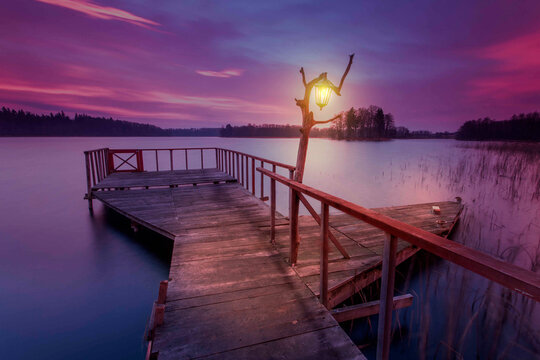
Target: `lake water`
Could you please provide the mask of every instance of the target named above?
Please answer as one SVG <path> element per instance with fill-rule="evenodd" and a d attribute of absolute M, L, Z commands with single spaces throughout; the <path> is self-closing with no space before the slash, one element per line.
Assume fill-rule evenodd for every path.
<path fill-rule="evenodd" d="M 295 163 L 298 140 L 293 139 L 157 138 L 0 138 L 0 357 L 12 359 L 92 359 L 111 358 L 140 359 L 144 357 L 143 333 L 160 280 L 168 278 L 170 247 L 166 240 L 149 232 L 131 233 L 127 222 L 104 209 L 95 201 L 95 215 L 90 216 L 83 196 L 85 192 L 84 151 L 100 147 L 123 148 L 157 148 L 203 146 L 229 148 L 291 164 Z M 540 260 L 540 158 L 538 154 L 498 152 L 470 148 L 471 144 L 449 140 L 412 140 L 381 142 L 353 142 L 313 139 L 310 144 L 304 183 L 367 207 L 389 206 L 463 198 L 465 212 L 453 239 L 539 273 Z M 394 358 L 461 358 L 512 358 L 519 359 L 538 358 L 540 346 L 540 313 L 535 303 L 433 257 L 423 255 L 399 267 L 398 290 L 415 294 L 415 305 L 400 311 L 392 351 Z M 376 328 L 376 317 L 342 325 L 368 356 L 373 359 Z M 286 191 L 278 186 L 278 211 L 287 214 Z M 378 298 L 375 294 L 366 293 L 366 297 Z"/>

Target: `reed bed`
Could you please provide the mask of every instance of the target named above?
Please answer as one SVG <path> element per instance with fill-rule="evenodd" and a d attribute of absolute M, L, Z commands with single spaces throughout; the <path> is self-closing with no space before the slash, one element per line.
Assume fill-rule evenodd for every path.
<path fill-rule="evenodd" d="M 466 270 L 425 253 L 421 253 L 398 268 L 396 294 L 409 293 L 415 295 L 414 306 L 399 311 L 394 324 L 393 356 L 401 358 L 420 359 L 537 359 L 540 352 L 540 307 L 534 301 L 482 278 Z M 540 144 L 516 143 L 467 143 L 458 143 L 445 157 L 424 155 L 416 164 L 410 162 L 394 164 L 389 176 L 399 184 L 414 182 L 417 191 L 437 195 L 455 196 L 461 198 L 465 206 L 460 223 L 452 239 L 538 273 L 540 269 Z M 376 340 L 376 316 L 366 320 L 359 320 L 344 327 L 351 330 L 351 335 L 369 357 L 373 357 Z M 367 288 L 353 301 L 357 302 L 378 299 L 378 283 Z"/>

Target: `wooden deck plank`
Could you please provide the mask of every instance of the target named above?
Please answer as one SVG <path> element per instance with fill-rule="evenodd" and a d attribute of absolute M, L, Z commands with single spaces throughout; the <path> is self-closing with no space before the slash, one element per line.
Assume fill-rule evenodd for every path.
<path fill-rule="evenodd" d="M 330 215 L 330 228 L 352 257 L 345 260 L 338 251 L 330 245 L 329 262 L 329 288 L 335 290 L 330 293 L 331 301 L 331 307 L 335 306 L 374 281 L 380 277 L 379 267 L 381 263 L 385 236 L 384 232 L 370 225 L 360 221 L 348 215 L 340 213 L 335 213 Z M 412 205 L 378 208 L 373 210 L 439 235 L 445 235 L 457 220 L 462 207 L 460 203 L 448 201 Z M 319 294 L 320 231 L 318 226 L 311 216 L 301 216 L 299 220 L 299 233 L 301 238 L 299 255 L 295 271 L 315 294 Z M 276 241 L 278 249 L 283 256 L 288 257 L 290 248 L 288 228 L 278 228 L 276 232 Z M 418 250 L 405 241 L 398 241 L 398 261 L 402 262 L 415 254 Z M 366 276 L 362 281 L 356 282 L 356 286 L 350 286 L 344 282 L 360 276 Z M 441 215 L 433 214 L 431 210 L 435 204 L 441 208 Z M 343 283 L 343 289 L 335 288 Z"/>
<path fill-rule="evenodd" d="M 156 330 L 153 349 L 159 352 L 159 359 L 204 357 L 217 358 L 246 358 L 259 357 L 295 359 L 308 357 L 363 358 L 360 352 L 317 298 L 319 290 L 320 228 L 310 215 L 299 218 L 301 243 L 297 267 L 291 268 L 287 263 L 289 255 L 289 236 L 288 219 L 278 213 L 276 217 L 276 245 L 270 244 L 269 207 L 238 184 L 230 182 L 229 176 L 212 169 L 206 169 L 204 174 L 194 171 L 172 172 L 154 179 L 155 173 L 121 173 L 113 179 L 106 179 L 101 182 L 114 188 L 128 188 L 136 184 L 146 186 L 176 182 L 189 184 L 196 179 L 200 185 L 134 190 L 95 191 L 95 197 L 129 218 L 174 240 L 164 324 Z M 344 259 L 334 246 L 330 244 L 329 263 L 329 285 L 331 306 L 357 291 L 358 276 L 365 274 L 362 284 L 376 280 L 385 236 L 383 232 L 344 214 L 330 214 L 330 229 L 352 258 Z M 379 212 L 438 234 L 444 234 L 454 222 L 461 206 L 453 201 L 381 208 Z M 402 262 L 417 251 L 407 243 L 399 241 L 398 256 Z M 441 207 L 441 216 L 430 213 L 432 205 Z"/>
<path fill-rule="evenodd" d="M 106 204 L 127 214 L 135 221 L 143 222 L 161 230 L 175 240 L 171 264 L 164 325 L 157 329 L 152 351 L 159 351 L 159 359 L 191 358 L 205 356 L 240 358 L 253 354 L 270 353 L 269 343 L 279 347 L 285 358 L 297 358 L 320 347 L 320 354 L 332 354 L 336 359 L 364 358 L 360 352 L 317 298 L 285 261 L 282 255 L 270 244 L 268 235 L 269 207 L 237 184 L 223 184 L 159 189 L 103 191 L 96 192 L 95 196 Z M 278 213 L 277 224 L 283 226 L 288 221 Z M 308 339 L 321 339 L 322 343 L 314 346 Z M 136 183 L 130 175 L 130 184 Z"/>

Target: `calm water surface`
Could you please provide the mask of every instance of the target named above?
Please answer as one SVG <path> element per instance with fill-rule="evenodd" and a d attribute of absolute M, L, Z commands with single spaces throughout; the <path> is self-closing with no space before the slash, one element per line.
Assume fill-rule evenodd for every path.
<path fill-rule="evenodd" d="M 152 138 L 0 138 L 0 346 L 3 359 L 53 359 L 144 358 L 143 333 L 159 281 L 167 278 L 170 248 L 167 240 L 148 232 L 133 234 L 123 219 L 105 211 L 96 200 L 94 217 L 89 215 L 83 196 L 85 192 L 84 150 L 99 148 L 219 146 L 238 150 L 291 164 L 295 163 L 297 139 Z M 469 144 L 448 140 L 416 140 L 381 142 L 350 142 L 312 139 L 304 183 L 368 207 L 379 207 L 462 198 L 466 208 L 462 221 L 453 239 L 537 272 L 540 258 L 540 159 L 536 155 L 500 153 L 461 147 Z M 398 290 L 415 294 L 415 305 L 400 311 L 392 351 L 396 358 L 477 358 L 537 359 L 540 346 L 540 316 L 537 306 L 521 296 L 506 291 L 465 271 L 429 256 L 422 256 L 399 267 Z M 373 357 L 376 317 L 342 325 L 368 356 Z M 278 210 L 287 214 L 286 191 L 278 186 Z M 369 289 L 364 296 L 377 298 L 376 289 Z"/>

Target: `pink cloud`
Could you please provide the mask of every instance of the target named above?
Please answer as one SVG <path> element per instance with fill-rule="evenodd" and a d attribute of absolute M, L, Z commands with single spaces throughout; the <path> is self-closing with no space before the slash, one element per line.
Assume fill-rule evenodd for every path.
<path fill-rule="evenodd" d="M 103 96 L 110 96 L 114 93 L 109 90 L 104 88 L 87 86 L 79 86 L 57 87 L 46 87 L 31 85 L 13 84 L 9 84 L 5 83 L 0 83 L 0 91 L 21 92 L 25 92 L 38 93 L 50 95 L 66 95 L 90 97 Z"/>
<path fill-rule="evenodd" d="M 540 32 L 536 33 L 528 34 L 509 41 L 504 42 L 481 49 L 478 53 L 479 56 L 483 58 L 499 61 L 501 70 L 511 71 L 512 70 L 521 70 L 538 68 L 540 65 Z"/>
<path fill-rule="evenodd" d="M 235 76 L 240 76 L 245 71 L 241 69 L 225 69 L 227 70 L 220 71 L 200 70 L 196 70 L 196 74 L 197 73 L 201 75 L 210 77 L 229 78 Z"/>
<path fill-rule="evenodd" d="M 147 27 L 149 25 L 156 26 L 160 24 L 151 20 L 140 17 L 126 11 L 120 9 L 98 5 L 86 0 L 36 0 L 36 1 L 66 8 L 83 13 L 92 17 L 108 20 L 116 20 L 128 22 L 138 26 Z"/>
<path fill-rule="evenodd" d="M 528 95 L 532 95 L 540 93 L 540 32 L 529 34 L 507 41 L 486 47 L 474 52 L 478 58 L 494 61 L 494 65 L 485 69 L 490 73 L 475 79 L 471 79 L 469 83 L 471 86 L 470 94 L 477 97 L 482 97 L 506 100 L 520 96 Z"/>
<path fill-rule="evenodd" d="M 140 111 L 130 109 L 119 106 L 114 106 L 96 105 L 80 103 L 71 103 L 67 102 L 64 104 L 59 104 L 74 109 L 80 112 L 81 110 L 90 111 L 96 111 L 107 116 L 117 116 L 133 118 L 149 118 L 172 119 L 170 120 L 178 119 L 199 120 L 199 118 L 190 114 L 177 111 L 167 112 L 161 112 L 140 110 Z"/>
<path fill-rule="evenodd" d="M 75 112 L 88 111 L 98 112 L 103 115 L 108 116 L 112 115 L 133 118 L 180 119 L 196 120 L 201 118 L 193 114 L 195 108 L 204 111 L 224 111 L 247 114 L 284 115 L 291 109 L 269 104 L 263 104 L 233 97 L 203 96 L 172 92 L 151 90 L 141 90 L 115 87 L 87 86 L 68 84 L 53 86 L 15 82 L 0 78 L 0 97 L 9 98 L 20 98 L 20 94 L 24 94 L 24 98 L 32 98 L 34 102 L 57 106 L 63 109 L 69 109 Z"/>

